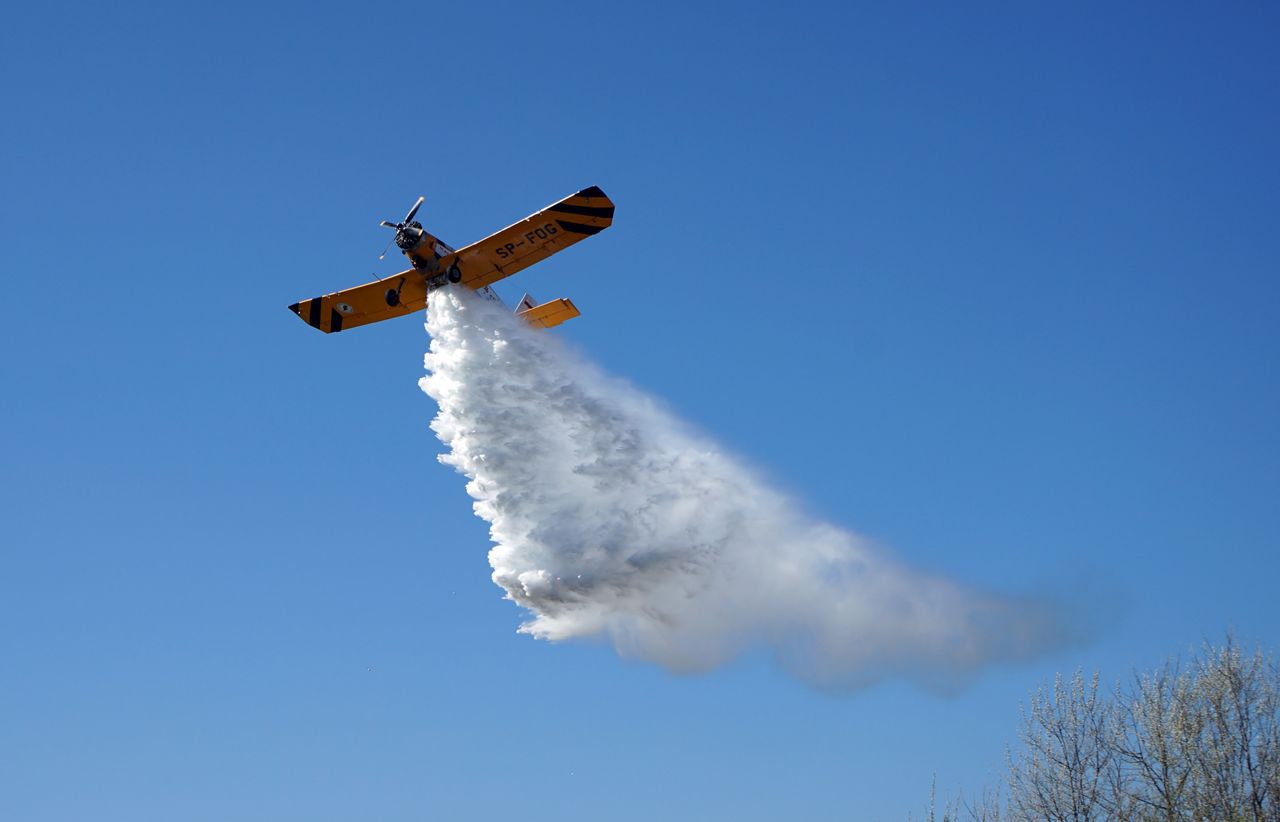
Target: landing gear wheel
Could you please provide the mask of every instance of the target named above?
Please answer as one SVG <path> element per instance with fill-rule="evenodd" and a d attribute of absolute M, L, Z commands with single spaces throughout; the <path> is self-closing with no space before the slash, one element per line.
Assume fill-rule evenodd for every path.
<path fill-rule="evenodd" d="M 389 289 L 385 295 L 385 300 L 388 306 L 395 307 L 400 304 L 400 292 L 396 289 Z"/>
<path fill-rule="evenodd" d="M 456 262 L 454 262 L 447 271 L 447 278 L 449 282 L 455 284 L 461 281 L 462 277 L 461 273 Z"/>

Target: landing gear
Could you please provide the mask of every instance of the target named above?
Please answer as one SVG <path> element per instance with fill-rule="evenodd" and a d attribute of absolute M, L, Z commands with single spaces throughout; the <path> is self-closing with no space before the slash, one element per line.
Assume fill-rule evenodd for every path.
<path fill-rule="evenodd" d="M 401 278 L 396 288 L 387 290 L 384 296 L 385 301 L 389 307 L 395 307 L 399 305 L 401 301 L 400 295 L 400 291 L 404 284 L 405 280 Z"/>
<path fill-rule="evenodd" d="M 462 275 L 459 269 L 456 260 L 448 270 L 446 275 L 449 282 L 455 284 L 461 281 Z"/>

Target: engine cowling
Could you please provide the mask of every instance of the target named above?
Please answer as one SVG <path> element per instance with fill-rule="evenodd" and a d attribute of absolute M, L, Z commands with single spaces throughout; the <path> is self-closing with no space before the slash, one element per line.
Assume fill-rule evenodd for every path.
<path fill-rule="evenodd" d="M 407 252 L 415 248 L 422 240 L 425 233 L 420 223 L 415 222 L 405 226 L 397 231 L 395 239 L 395 243 L 401 250 Z"/>

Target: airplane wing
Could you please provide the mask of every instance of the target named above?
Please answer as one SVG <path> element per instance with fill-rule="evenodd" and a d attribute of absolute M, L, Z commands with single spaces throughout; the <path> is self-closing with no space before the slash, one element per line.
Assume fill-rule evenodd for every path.
<path fill-rule="evenodd" d="M 427 303 L 427 293 L 424 280 L 421 274 L 411 269 L 399 274 L 352 288 L 293 304 L 289 308 L 307 323 L 327 334 L 424 310 Z M 387 293 L 390 289 L 399 293 L 399 303 L 395 306 L 388 305 Z"/>
<path fill-rule="evenodd" d="M 473 289 L 482 288 L 520 271 L 585 238 L 600 232 L 612 224 L 614 204 L 598 186 L 590 186 L 484 239 L 460 249 L 456 254 L 463 284 Z"/>

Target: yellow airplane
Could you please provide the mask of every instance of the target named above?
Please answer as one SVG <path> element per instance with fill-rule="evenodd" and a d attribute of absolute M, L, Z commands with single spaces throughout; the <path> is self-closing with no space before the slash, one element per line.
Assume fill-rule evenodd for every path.
<path fill-rule="evenodd" d="M 395 230 L 393 241 L 410 261 L 411 269 L 366 284 L 292 304 L 288 308 L 311 326 L 328 334 L 421 311 L 426 307 L 430 291 L 457 282 L 495 300 L 499 299 L 488 287 L 611 225 L 615 206 L 598 186 L 590 186 L 478 242 L 456 250 L 424 230 L 414 218 L 425 198 L 421 196 L 399 224 L 384 220 L 379 224 Z M 563 298 L 536 306 L 527 293 L 515 310 L 517 314 L 536 326 L 552 327 L 581 314 L 570 300 Z"/>

